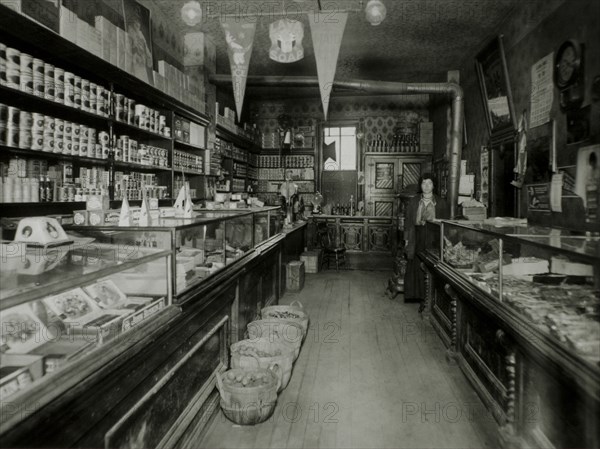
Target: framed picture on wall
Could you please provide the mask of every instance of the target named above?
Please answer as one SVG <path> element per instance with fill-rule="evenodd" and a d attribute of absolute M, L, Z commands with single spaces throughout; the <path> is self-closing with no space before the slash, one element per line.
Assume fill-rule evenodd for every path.
<path fill-rule="evenodd" d="M 498 36 L 491 41 L 476 57 L 476 69 L 478 74 L 487 124 L 491 136 L 495 136 L 502 135 L 506 133 L 513 132 L 516 126 L 514 109 L 505 56 L 502 41 L 502 36 Z"/>

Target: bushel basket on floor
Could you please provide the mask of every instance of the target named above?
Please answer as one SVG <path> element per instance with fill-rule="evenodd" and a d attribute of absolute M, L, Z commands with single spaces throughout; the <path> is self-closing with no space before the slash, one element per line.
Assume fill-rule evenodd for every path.
<path fill-rule="evenodd" d="M 237 424 L 246 425 L 253 425 L 267 420 L 272 414 L 277 402 L 277 392 L 280 385 L 280 378 L 277 373 L 278 368 L 275 364 L 272 370 L 259 368 L 249 370 L 237 369 L 232 369 L 222 374 L 216 373 L 217 387 L 221 395 L 220 405 L 226 417 Z"/>
<path fill-rule="evenodd" d="M 302 326 L 303 332 L 303 336 L 306 336 L 309 322 L 308 314 L 303 309 L 302 305 L 299 301 L 295 301 L 288 305 L 277 305 L 265 307 L 261 310 L 262 320 L 277 319 L 287 320 L 296 322 Z"/>
<path fill-rule="evenodd" d="M 304 334 L 301 324 L 294 321 L 278 319 L 264 319 L 251 322 L 247 325 L 248 337 L 252 341 L 260 338 L 264 338 L 272 342 L 279 342 L 288 345 L 294 349 L 294 360 L 298 357 Z"/>
<path fill-rule="evenodd" d="M 277 374 L 280 378 L 280 385 L 277 391 L 280 391 L 286 387 L 290 380 L 294 359 L 295 361 L 294 348 L 281 342 L 269 340 L 268 338 L 258 338 L 250 340 L 243 340 L 231 345 L 231 367 L 251 370 L 258 368 L 270 369 L 275 366 L 278 366 Z"/>

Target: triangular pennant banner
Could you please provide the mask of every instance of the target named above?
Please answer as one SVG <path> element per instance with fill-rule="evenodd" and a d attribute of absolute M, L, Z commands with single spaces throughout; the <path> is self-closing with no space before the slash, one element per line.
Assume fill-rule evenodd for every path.
<path fill-rule="evenodd" d="M 323 160 L 328 160 L 326 159 L 330 158 L 334 161 L 338 160 L 337 159 L 336 154 L 336 142 L 334 141 L 329 144 L 325 144 L 323 150 Z"/>
<path fill-rule="evenodd" d="M 233 88 L 238 120 L 241 116 L 249 65 L 252 51 L 255 32 L 256 27 L 256 23 L 238 23 L 234 21 L 222 21 L 221 24 L 224 31 L 228 50 L 228 54 L 231 68 Z"/>
<path fill-rule="evenodd" d="M 176 216 L 183 216 L 185 208 L 186 196 L 185 182 L 184 184 L 180 189 L 174 205 L 175 211 Z"/>
<path fill-rule="evenodd" d="M 143 196 L 142 201 L 141 209 L 140 213 L 139 226 L 152 226 L 152 219 L 150 213 L 149 203 L 145 188 L 143 188 L 142 191 Z"/>
<path fill-rule="evenodd" d="M 336 20 L 332 22 L 330 12 L 319 12 L 315 17 L 311 16 L 309 21 L 311 29 L 313 44 L 315 55 L 321 96 L 325 119 L 327 119 L 329 102 L 332 87 L 335 75 L 339 51 L 347 19 L 347 13 L 335 13 Z"/>

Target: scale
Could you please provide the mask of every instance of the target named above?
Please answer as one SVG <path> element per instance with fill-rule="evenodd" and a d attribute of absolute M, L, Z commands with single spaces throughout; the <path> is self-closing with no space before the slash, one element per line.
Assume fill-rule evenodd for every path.
<path fill-rule="evenodd" d="M 28 217 L 22 219 L 19 223 L 16 231 L 14 241 L 20 243 L 24 243 L 28 246 L 41 247 L 51 247 L 74 243 L 72 242 L 56 219 L 48 217 Z"/>

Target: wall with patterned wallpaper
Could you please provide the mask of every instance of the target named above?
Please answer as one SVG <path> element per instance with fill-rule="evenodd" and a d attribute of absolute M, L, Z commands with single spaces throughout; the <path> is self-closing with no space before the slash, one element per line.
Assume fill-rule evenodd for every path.
<path fill-rule="evenodd" d="M 531 66 L 540 59 L 550 53 L 555 52 L 564 41 L 570 38 L 576 39 L 585 44 L 585 81 L 586 85 L 584 106 L 591 105 L 591 139 L 582 145 L 566 146 L 567 129 L 565 113 L 560 110 L 558 103 L 558 89 L 555 88 L 555 99 L 550 116 L 557 120 L 557 156 L 559 166 L 574 164 L 577 149 L 581 146 L 600 141 L 600 107 L 599 103 L 591 104 L 591 82 L 595 76 L 600 75 L 600 27 L 597 20 L 600 15 L 600 3 L 596 0 L 549 0 L 543 10 L 533 8 L 527 1 L 509 17 L 498 31 L 504 35 L 503 39 L 515 111 L 518 119 L 524 109 L 529 110 L 529 102 L 531 86 Z M 465 59 L 461 72 L 461 82 L 465 95 L 465 112 L 468 141 L 462 156 L 468 160 L 468 170 L 477 174 L 477 185 L 480 185 L 479 169 L 480 148 L 488 143 L 489 137 L 485 121 L 482 100 L 474 63 L 475 53 Z M 530 129 L 528 138 L 532 140 L 550 134 L 550 126 L 544 125 Z"/>
<path fill-rule="evenodd" d="M 428 103 L 430 98 L 426 95 L 408 96 L 349 97 L 336 98 L 332 99 L 329 106 L 329 121 L 344 120 L 354 120 L 359 122 L 362 130 L 365 134 L 365 141 L 376 139 L 379 133 L 386 140 L 391 141 L 396 127 L 416 132 L 418 122 L 429 120 Z M 321 100 L 316 98 L 303 101 L 297 99 L 276 101 L 255 102 L 251 105 L 252 115 L 262 132 L 275 132 L 278 126 L 277 119 L 281 114 L 286 114 L 291 117 L 295 126 L 316 125 L 324 121 Z"/>

